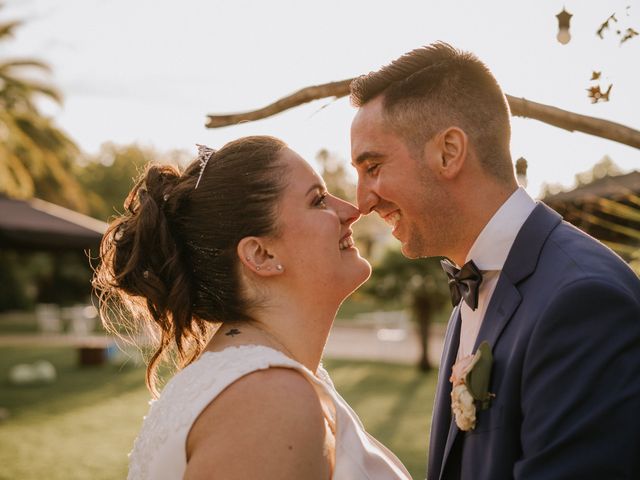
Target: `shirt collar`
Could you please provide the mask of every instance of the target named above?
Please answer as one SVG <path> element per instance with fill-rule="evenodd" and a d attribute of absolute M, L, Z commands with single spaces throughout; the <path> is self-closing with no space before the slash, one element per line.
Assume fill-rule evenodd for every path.
<path fill-rule="evenodd" d="M 489 221 L 476 239 L 468 253 L 466 261 L 473 260 L 477 267 L 482 271 L 502 270 L 510 250 L 520 229 L 535 207 L 536 203 L 523 188 L 519 187 L 502 205 Z"/>

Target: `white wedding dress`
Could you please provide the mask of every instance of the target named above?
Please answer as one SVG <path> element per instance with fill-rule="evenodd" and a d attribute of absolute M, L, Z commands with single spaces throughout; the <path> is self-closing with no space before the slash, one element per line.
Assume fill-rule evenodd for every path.
<path fill-rule="evenodd" d="M 379 480 L 412 479 L 397 457 L 366 432 L 357 416 L 335 389 L 326 371 L 321 366 L 315 375 L 300 363 L 269 347 L 257 345 L 234 346 L 219 352 L 206 352 L 196 361 L 175 375 L 166 385 L 159 399 L 150 402 L 150 408 L 131 453 L 128 480 L 182 480 L 186 467 L 186 439 L 193 423 L 205 407 L 228 386 L 245 375 L 255 371 L 275 367 L 284 367 L 299 370 L 314 387 L 322 404 L 327 422 L 336 435 L 335 448 L 335 465 L 332 480 L 353 480 L 362 479 Z"/>

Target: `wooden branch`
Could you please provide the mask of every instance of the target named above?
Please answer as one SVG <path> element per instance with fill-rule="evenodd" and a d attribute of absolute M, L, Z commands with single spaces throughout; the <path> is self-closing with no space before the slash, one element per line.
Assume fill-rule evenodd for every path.
<path fill-rule="evenodd" d="M 551 106 L 534 102 L 523 98 L 518 98 L 506 95 L 512 114 L 511 115 L 535 119 L 554 126 L 570 131 L 578 131 L 624 144 L 635 148 L 640 149 L 640 131 L 631 128 L 621 124 L 598 118 L 575 113 Z"/>
<path fill-rule="evenodd" d="M 329 97 L 339 98 L 349 95 L 349 86 L 352 79 L 313 86 L 304 88 L 273 103 L 263 108 L 253 111 L 223 115 L 208 115 L 207 128 L 217 128 L 232 125 L 243 122 L 253 121 L 269 117 L 288 109 L 316 100 Z"/>
<path fill-rule="evenodd" d="M 598 118 L 574 113 L 555 107 L 512 96 L 506 95 L 512 115 L 534 119 L 570 131 L 578 131 L 624 144 L 635 148 L 640 149 L 640 131 L 631 128 L 621 124 Z M 216 128 L 263 119 L 308 102 L 329 97 L 339 98 L 349 95 L 349 86 L 353 78 L 345 80 L 307 87 L 300 90 L 260 109 L 246 112 L 221 115 L 208 115 L 207 128 Z"/>

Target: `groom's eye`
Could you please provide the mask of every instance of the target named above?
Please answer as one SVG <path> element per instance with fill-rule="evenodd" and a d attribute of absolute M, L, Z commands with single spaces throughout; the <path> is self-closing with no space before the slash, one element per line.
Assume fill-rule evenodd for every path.
<path fill-rule="evenodd" d="M 368 175 L 372 175 L 375 174 L 378 169 L 379 165 L 380 164 L 371 164 L 367 167 L 366 171 Z"/>

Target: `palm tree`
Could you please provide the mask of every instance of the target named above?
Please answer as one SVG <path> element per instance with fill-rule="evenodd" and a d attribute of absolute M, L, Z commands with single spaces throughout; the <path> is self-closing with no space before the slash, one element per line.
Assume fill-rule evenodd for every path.
<path fill-rule="evenodd" d="M 46 64 L 34 59 L 0 59 L 0 193 L 20 198 L 26 198 L 36 195 L 42 198 L 82 211 L 86 211 L 86 204 L 82 190 L 73 174 L 75 162 L 80 152 L 74 142 L 49 119 L 41 114 L 35 102 L 39 98 L 47 98 L 60 104 L 62 100 L 61 94 L 53 87 L 43 82 L 33 79 L 35 74 L 50 73 L 50 69 Z M 15 31 L 23 22 L 14 20 L 0 23 L 0 41 L 13 37 Z"/>

